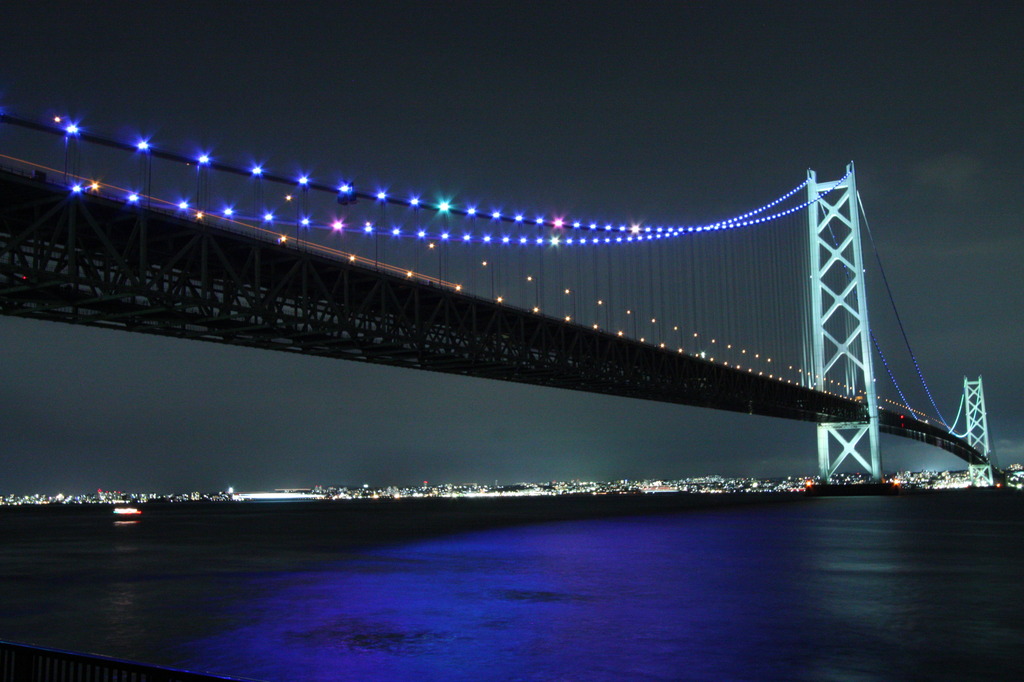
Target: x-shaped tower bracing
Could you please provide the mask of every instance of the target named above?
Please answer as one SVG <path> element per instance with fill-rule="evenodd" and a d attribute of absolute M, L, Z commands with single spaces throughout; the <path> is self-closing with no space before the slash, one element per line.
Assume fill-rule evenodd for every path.
<path fill-rule="evenodd" d="M 815 172 L 809 169 L 807 186 L 812 319 L 811 344 L 814 387 L 820 391 L 834 385 L 843 386 L 851 398 L 864 402 L 867 414 L 863 422 L 818 424 L 819 471 L 823 480 L 828 481 L 848 457 L 854 458 L 876 481 L 881 479 L 877 401 L 873 375 L 866 291 L 859 224 L 859 208 L 854 169 L 851 162 L 841 182 L 818 183 Z"/>

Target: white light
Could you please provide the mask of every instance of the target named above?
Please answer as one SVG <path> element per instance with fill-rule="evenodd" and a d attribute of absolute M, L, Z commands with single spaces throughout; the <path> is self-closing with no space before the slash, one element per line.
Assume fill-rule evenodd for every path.
<path fill-rule="evenodd" d="M 66 132 L 71 135 L 75 135 L 79 133 L 79 129 L 77 125 L 72 123 L 66 126 Z"/>
<path fill-rule="evenodd" d="M 298 181 L 300 185 L 304 185 L 302 186 L 308 185 L 309 179 L 307 176 L 301 176 Z"/>
<path fill-rule="evenodd" d="M 492 219 L 496 219 L 494 220 L 500 219 L 501 215 L 502 214 L 498 211 L 494 211 L 491 215 Z"/>
<path fill-rule="evenodd" d="M 147 141 L 143 140 L 142 140 L 137 143 L 137 149 L 141 151 L 145 151 L 149 149 L 149 145 Z"/>
<path fill-rule="evenodd" d="M 301 221 L 302 226 L 307 227 L 309 226 L 310 222 L 311 221 L 307 218 L 303 218 Z"/>
<path fill-rule="evenodd" d="M 410 201 L 410 205 L 413 207 L 418 207 L 420 202 L 419 198 L 413 197 Z"/>
<path fill-rule="evenodd" d="M 426 237 L 426 233 L 424 230 L 420 230 L 417 234 L 418 237 L 420 238 L 424 238 Z"/>
<path fill-rule="evenodd" d="M 265 221 L 269 221 L 273 220 L 274 216 L 270 213 L 269 212 L 264 214 L 264 219 Z"/>
<path fill-rule="evenodd" d="M 446 212 L 449 210 L 450 206 L 449 202 L 443 201 L 438 205 L 438 209 L 442 212 Z"/>
<path fill-rule="evenodd" d="M 209 156 L 205 154 L 204 154 L 200 156 L 198 160 L 200 164 L 209 164 L 211 160 Z"/>
<path fill-rule="evenodd" d="M 515 217 L 515 221 L 517 222 L 521 222 L 523 221 L 523 217 L 521 214 L 517 214 Z"/>
<path fill-rule="evenodd" d="M 188 203 L 185 201 L 181 201 L 178 205 L 179 209 L 184 210 L 188 208 Z"/>
<path fill-rule="evenodd" d="M 399 236 L 400 234 L 400 229 L 396 227 L 397 228 L 393 228 L 392 233 L 393 236 Z"/>
<path fill-rule="evenodd" d="M 254 176 L 261 176 L 263 171 L 263 169 L 259 166 L 254 166 L 251 171 Z"/>
<path fill-rule="evenodd" d="M 232 216 L 234 212 L 232 208 L 229 207 L 224 210 L 224 215 L 227 216 Z"/>
<path fill-rule="evenodd" d="M 132 203 L 135 203 L 139 201 L 139 197 L 137 194 L 133 193 L 128 196 L 128 201 Z"/>
<path fill-rule="evenodd" d="M 473 207 L 471 207 L 467 209 L 467 215 L 471 216 L 475 216 L 476 214 L 476 209 Z"/>
<path fill-rule="evenodd" d="M 376 196 L 378 200 L 386 200 L 387 196 L 385 191 L 379 191 Z"/>

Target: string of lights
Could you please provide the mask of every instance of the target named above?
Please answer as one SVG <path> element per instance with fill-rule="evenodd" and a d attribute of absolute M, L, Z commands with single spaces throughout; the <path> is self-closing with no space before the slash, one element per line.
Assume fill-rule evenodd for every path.
<path fill-rule="evenodd" d="M 807 181 L 762 206 L 734 217 L 703 225 L 668 227 L 584 224 L 559 218 L 547 219 L 542 216 L 529 220 L 522 214 L 504 215 L 478 213 L 474 207 L 457 207 L 449 202 L 427 203 L 416 197 L 397 199 L 382 191 L 367 193 L 357 191 L 353 184 L 346 181 L 336 188 L 316 183 L 304 175 L 292 179 L 272 174 L 258 164 L 247 169 L 218 162 L 205 153 L 192 157 L 157 148 L 148 139 L 129 144 L 85 132 L 78 124 L 54 120 L 55 124 L 35 123 L 25 126 L 69 139 L 82 139 L 153 158 L 162 158 L 197 168 L 200 187 L 195 201 L 181 199 L 172 201 L 142 192 L 64 172 L 71 180 L 71 192 L 112 193 L 130 205 L 146 202 L 197 221 L 215 220 L 259 232 L 285 246 L 309 249 L 381 269 L 403 277 L 414 278 L 463 291 L 463 284 L 424 274 L 418 269 L 402 268 L 384 263 L 376 252 L 373 259 L 298 238 L 299 231 L 318 229 L 338 233 L 360 234 L 372 239 L 414 239 L 424 242 L 431 249 L 448 244 L 557 247 L 562 246 L 653 242 L 695 233 L 714 232 L 768 223 L 799 212 L 829 193 L 821 192 L 816 199 L 762 216 L 806 187 Z M 246 212 L 228 205 L 215 212 L 208 209 L 209 201 L 202 199 L 203 174 L 211 169 L 226 172 L 242 178 L 255 179 L 259 193 L 265 181 L 297 188 L 301 200 L 294 219 L 271 210 Z M 478 217 L 480 225 L 498 223 L 567 231 L 547 235 L 495 234 L 469 228 L 454 229 L 446 219 L 442 227 L 432 230 L 420 226 L 388 225 L 383 208 L 390 205 L 433 211 L 436 215 L 463 217 L 471 226 Z M 705 350 L 696 349 L 689 354 L 730 368 L 791 383 L 810 385 L 808 372 L 788 364 L 794 378 L 786 379 L 771 358 L 744 348 L 732 359 L 733 344 L 719 343 L 715 336 Z M 381 219 L 348 223 L 342 218 L 318 221 L 305 211 L 305 195 L 310 191 L 337 193 L 339 205 L 346 206 L 361 198 L 381 207 Z M 848 395 L 856 389 L 829 378 L 824 393 Z M 656 338 L 652 341 L 635 329 L 638 315 L 632 315 L 634 330 L 628 335 L 664 349 L 674 345 Z M 607 324 L 604 331 L 626 337 L 629 325 Z M 541 314 L 539 282 L 532 276 L 524 278 L 536 287 L 539 303 L 528 309 Z M 650 317 L 652 329 L 668 329 L 670 325 L 655 325 L 656 317 Z M 296 238 L 281 232 L 282 228 L 296 230 Z M 830 191 L 847 180 L 848 174 L 839 179 Z M 563 316 L 566 322 L 574 321 L 576 314 Z M 503 303 L 502 294 L 489 297 Z M 627 320 L 631 314 L 631 306 L 625 306 Z M 682 337 L 678 324 L 670 327 Z M 601 330 L 601 324 L 585 325 Z M 676 352 L 685 353 L 681 343 Z M 285 201 L 296 199 L 289 193 Z"/>
<path fill-rule="evenodd" d="M 917 359 L 910 344 L 890 286 L 877 248 L 869 225 L 868 220 L 858 193 L 858 203 L 864 223 L 879 269 L 885 288 L 901 334 L 920 382 L 939 420 L 948 430 L 952 431 L 938 407 L 924 377 Z"/>
<path fill-rule="evenodd" d="M 343 181 L 335 186 L 317 182 L 305 174 L 292 178 L 271 173 L 260 163 L 247 168 L 217 161 L 207 152 L 190 155 L 158 147 L 148 137 L 129 142 L 85 130 L 80 123 L 57 115 L 50 121 L 35 121 L 0 111 L 0 121 L 69 139 L 73 138 L 123 151 L 141 153 L 148 156 L 273 183 L 299 187 L 303 191 L 335 193 L 341 205 L 353 204 L 360 199 L 472 219 L 481 218 L 497 224 L 532 225 L 538 228 L 584 230 L 607 233 L 602 236 L 578 237 L 559 235 L 532 238 L 467 233 L 462 236 L 462 243 L 493 243 L 543 246 L 601 244 L 627 244 L 766 224 L 802 210 L 827 195 L 847 179 L 847 173 L 833 187 L 814 198 L 785 210 L 763 216 L 759 215 L 789 199 L 806 186 L 806 181 L 766 204 L 733 217 L 699 225 L 655 226 L 615 224 L 601 221 L 584 222 L 563 217 L 527 217 L 524 212 L 506 213 L 499 210 L 483 211 L 475 205 L 458 206 L 449 200 L 425 201 L 415 194 L 404 197 L 392 195 L 382 188 L 372 192 L 359 190 L 352 181 Z M 337 219 L 319 220 L 306 214 L 293 221 L 281 220 L 270 211 L 259 215 L 246 215 L 245 219 L 259 219 L 309 228 L 342 229 Z M 376 226 L 371 223 L 363 227 L 366 233 L 456 242 L 451 232 L 430 233 L 423 229 L 407 235 L 398 227 Z M 226 206 L 222 211 L 230 217 L 236 213 L 235 209 Z M 182 211 L 190 208 L 189 201 L 178 202 Z"/>

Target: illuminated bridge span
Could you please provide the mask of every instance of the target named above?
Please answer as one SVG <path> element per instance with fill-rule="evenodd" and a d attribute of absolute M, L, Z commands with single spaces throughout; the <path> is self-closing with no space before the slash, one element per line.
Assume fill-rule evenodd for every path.
<path fill-rule="evenodd" d="M 852 163 L 837 181 L 818 183 L 815 175 L 760 207 L 729 217 L 682 224 L 627 224 L 503 210 L 499 205 L 391 194 L 384 188 L 361 188 L 349 179 L 327 184 L 303 175 L 288 178 L 257 165 L 233 164 L 158 148 L 146 140 L 121 140 L 92 133 L 62 118 L 40 121 L 0 113 L 0 194 L 0 313 L 13 315 L 713 408 L 817 423 L 821 475 L 826 480 L 846 461 L 880 477 L 879 432 L 908 437 L 943 448 L 968 462 L 976 484 L 992 484 L 993 474 L 981 380 L 964 382 L 965 432 L 958 435 L 944 419 L 912 408 L 869 322 L 859 226 L 862 216 Z M 891 400 L 876 395 L 872 360 L 881 357 L 897 396 Z M 911 352 L 914 371 L 934 412 L 939 411 Z"/>

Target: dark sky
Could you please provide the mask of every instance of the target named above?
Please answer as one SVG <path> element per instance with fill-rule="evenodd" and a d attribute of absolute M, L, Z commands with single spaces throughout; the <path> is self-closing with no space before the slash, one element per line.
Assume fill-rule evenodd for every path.
<path fill-rule="evenodd" d="M 342 170 L 363 183 L 502 198 L 544 211 L 586 208 L 602 215 L 684 221 L 691 215 L 729 216 L 800 182 L 809 168 L 836 179 L 850 158 L 910 341 L 942 411 L 955 414 L 963 376 L 984 375 L 993 445 L 1002 464 L 1024 460 L 1021 340 L 1024 336 L 1024 191 L 1022 13 L 1017 2 L 704 3 L 70 2 L 5 1 L 0 46 L 0 106 L 27 117 L 67 111 L 108 132 L 144 129 L 173 147 L 209 146 L 238 157 L 251 152 L 273 164 Z M 743 415 L 30 321 L 4 317 L 0 366 L 0 494 L 37 491 L 235 489 L 334 484 L 596 478 L 814 474 L 816 467 L 814 426 Z M 959 468 L 963 462 L 941 451 L 883 436 L 883 468 Z"/>

